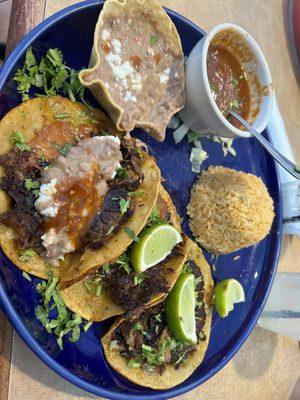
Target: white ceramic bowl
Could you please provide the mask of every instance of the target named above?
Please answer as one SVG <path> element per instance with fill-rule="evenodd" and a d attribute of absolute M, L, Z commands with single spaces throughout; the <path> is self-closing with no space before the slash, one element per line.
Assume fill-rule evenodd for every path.
<path fill-rule="evenodd" d="M 233 24 L 225 23 L 217 26 L 199 41 L 190 54 L 187 60 L 186 67 L 186 106 L 180 113 L 180 117 L 188 128 L 198 133 L 208 135 L 217 135 L 225 137 L 249 137 L 252 135 L 247 131 L 238 129 L 231 124 L 223 115 L 217 106 L 212 95 L 209 84 L 207 72 L 207 55 L 209 47 L 211 43 L 222 45 L 232 52 L 239 60 L 246 74 L 250 88 L 251 98 L 251 109 L 248 121 L 253 125 L 255 129 L 261 132 L 266 128 L 271 114 L 273 102 L 273 92 L 270 72 L 267 63 L 263 54 L 256 42 L 243 28 Z"/>

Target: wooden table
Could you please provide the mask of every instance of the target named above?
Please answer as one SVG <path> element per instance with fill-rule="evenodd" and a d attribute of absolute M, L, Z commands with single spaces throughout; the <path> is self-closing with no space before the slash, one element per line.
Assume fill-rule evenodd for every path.
<path fill-rule="evenodd" d="M 300 120 L 299 116 L 300 94 L 296 65 L 290 43 L 289 18 L 289 0 L 254 0 L 250 2 L 243 0 L 188 0 L 164 0 L 163 4 L 184 15 L 206 30 L 211 29 L 214 25 L 226 21 L 239 24 L 251 33 L 261 46 L 269 63 L 279 106 L 285 122 L 288 134 L 296 159 L 300 163 Z M 255 399 L 276 400 L 300 400 L 300 356 L 298 342 L 261 329 L 257 326 L 239 352 L 225 368 L 207 383 L 180 398 L 187 400 L 203 399 L 208 400 L 241 400 Z M 0 400 L 46 400 L 89 399 L 94 397 L 74 387 L 61 379 L 40 362 L 25 346 L 21 340 L 13 331 L 0 310 Z M 8 52 L 22 36 L 45 18 L 57 11 L 79 1 L 73 0 L 13 0 L 12 16 L 10 24 Z M 300 272 L 300 240 L 295 237 L 285 237 L 279 267 L 280 271 Z"/>

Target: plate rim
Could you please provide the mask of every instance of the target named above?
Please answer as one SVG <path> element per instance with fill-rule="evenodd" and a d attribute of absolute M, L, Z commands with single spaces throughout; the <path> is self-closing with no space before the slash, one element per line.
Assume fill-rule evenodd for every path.
<path fill-rule="evenodd" d="M 31 332 L 27 329 L 18 313 L 14 308 L 9 299 L 0 280 L 0 305 L 15 329 L 35 355 L 57 374 L 71 383 L 84 390 L 95 395 L 117 400 L 125 400 L 140 399 L 141 395 L 132 393 L 128 394 L 113 391 L 86 381 L 70 372 L 43 349 L 39 342 L 32 336 Z M 275 169 L 275 174 L 274 178 L 278 189 L 279 200 L 277 209 L 278 228 L 276 235 L 276 250 L 273 254 L 273 263 L 274 267 L 272 271 L 268 287 L 258 309 L 253 314 L 247 327 L 244 331 L 240 341 L 234 345 L 229 356 L 222 359 L 215 368 L 213 368 L 200 379 L 194 382 L 184 383 L 180 387 L 176 386 L 166 391 L 154 391 L 147 395 L 143 395 L 143 400 L 162 400 L 181 395 L 199 386 L 209 379 L 225 366 L 241 347 L 253 329 L 261 313 L 270 292 L 277 269 L 281 246 L 282 238 L 282 198 L 281 187 L 277 164 L 273 161 Z M 8 76 L 11 72 L 11 68 L 17 58 L 24 53 L 26 49 L 37 37 L 66 16 L 96 5 L 103 5 L 104 0 L 86 0 L 67 7 L 50 16 L 38 25 L 21 40 L 5 62 L 0 70 L 0 90 L 1 90 Z M 205 34 L 205 31 L 184 16 L 166 7 L 164 7 L 170 16 L 174 16 L 186 24 L 191 26 L 200 33 Z M 267 139 L 271 140 L 267 127 Z"/>

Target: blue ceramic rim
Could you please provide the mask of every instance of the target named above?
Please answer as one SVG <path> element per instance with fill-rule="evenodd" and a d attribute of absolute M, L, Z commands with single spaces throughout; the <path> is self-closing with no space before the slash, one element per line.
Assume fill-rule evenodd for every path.
<path fill-rule="evenodd" d="M 110 390 L 96 386 L 83 380 L 70 372 L 53 359 L 40 345 L 32 336 L 23 323 L 19 315 L 14 309 L 7 296 L 1 282 L 0 283 L 0 305 L 14 327 L 18 333 L 33 352 L 49 367 L 59 375 L 68 381 L 84 390 L 93 394 L 115 400 L 124 400 L 141 399 L 140 395 L 133 394 L 127 395 L 120 392 L 114 392 Z M 277 268 L 280 252 L 282 236 L 282 200 L 281 189 L 278 171 L 278 166 L 275 164 L 276 177 L 275 177 L 279 190 L 279 201 L 277 213 L 278 222 L 277 241 L 276 250 L 273 255 L 273 263 L 274 267 L 271 272 L 268 287 L 261 302 L 257 306 L 240 341 L 235 344 L 228 356 L 223 358 L 216 367 L 212 369 L 200 379 L 196 382 L 192 382 L 181 387 L 175 387 L 166 391 L 160 391 L 154 392 L 148 395 L 143 395 L 143 400 L 163 400 L 178 396 L 191 390 L 197 387 L 210 378 L 222 368 L 226 365 L 229 360 L 234 356 L 248 337 L 257 321 L 262 311 L 271 289 Z M 103 0 L 87 0 L 68 7 L 56 13 L 45 20 L 30 32 L 17 46 L 11 54 L 1 69 L 0 84 L 0 90 L 3 86 L 8 76 L 11 72 L 11 68 L 19 54 L 24 52 L 25 50 L 39 35 L 66 16 L 94 5 L 104 4 Z M 174 16 L 181 20 L 203 34 L 206 34 L 202 29 L 183 16 L 167 8 L 166 9 L 170 16 Z M 270 136 L 267 130 L 267 136 L 270 141 Z"/>

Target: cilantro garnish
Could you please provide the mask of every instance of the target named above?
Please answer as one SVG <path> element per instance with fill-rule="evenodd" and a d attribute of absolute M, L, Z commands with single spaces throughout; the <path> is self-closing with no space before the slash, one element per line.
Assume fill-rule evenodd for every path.
<path fill-rule="evenodd" d="M 39 181 L 30 179 L 25 179 L 25 181 L 24 185 L 27 190 L 37 189 L 41 186 L 40 185 Z"/>
<path fill-rule="evenodd" d="M 300 173 L 300 165 L 296 165 L 294 169 L 296 173 L 297 172 Z"/>
<path fill-rule="evenodd" d="M 36 253 L 31 249 L 27 249 L 20 251 L 19 259 L 24 262 L 29 262 L 31 259 Z"/>
<path fill-rule="evenodd" d="M 82 322 L 82 319 L 79 315 L 70 313 L 66 307 L 58 289 L 58 278 L 54 277 L 50 277 L 49 281 L 42 281 L 36 286 L 36 290 L 42 296 L 41 304 L 36 307 L 35 312 L 37 318 L 42 324 L 48 333 L 54 333 L 57 337 L 57 342 L 61 350 L 63 347 L 63 337 L 69 333 L 71 333 L 70 341 L 74 342 L 78 340 L 80 336 L 80 326 Z M 52 318 L 52 312 L 56 309 L 56 316 Z"/>
<path fill-rule="evenodd" d="M 88 106 L 91 107 L 84 101 L 84 88 L 81 84 L 78 78 L 78 72 L 68 67 L 64 61 L 62 52 L 58 48 L 48 50 L 44 57 L 38 62 L 31 47 L 26 50 L 25 61 L 23 67 L 17 70 L 13 79 L 17 82 L 17 90 L 22 96 L 22 101 L 28 100 L 30 98 L 29 93 L 31 88 L 35 88 L 42 89 L 47 96 L 53 96 L 59 93 L 69 97 L 73 102 L 78 98 Z"/>
<path fill-rule="evenodd" d="M 137 286 L 141 285 L 141 284 L 143 281 L 143 277 L 140 275 L 135 275 L 134 278 L 134 285 Z"/>
<path fill-rule="evenodd" d="M 153 35 L 152 35 L 150 39 L 150 44 L 151 46 L 155 46 L 158 42 L 158 40 L 157 36 Z"/>
<path fill-rule="evenodd" d="M 155 206 L 152 211 L 149 217 L 146 225 L 147 227 L 151 227 L 165 222 L 160 216 L 159 212 L 156 206 Z"/>
<path fill-rule="evenodd" d="M 137 190 L 135 191 L 129 192 L 127 193 L 129 197 L 139 197 L 143 195 L 144 195 L 145 191 L 143 190 Z"/>
<path fill-rule="evenodd" d="M 87 322 L 83 327 L 83 329 L 86 333 L 88 331 L 93 324 L 93 323 L 94 322 L 91 321 Z"/>
<path fill-rule="evenodd" d="M 191 143 L 198 139 L 199 135 L 198 133 L 191 131 L 189 131 L 188 134 L 188 142 Z"/>
<path fill-rule="evenodd" d="M 137 362 L 133 359 L 130 359 L 128 363 L 128 366 L 134 368 L 138 368 L 142 365 L 141 364 Z"/>
<path fill-rule="evenodd" d="M 70 149 L 73 145 L 71 143 L 67 143 L 60 147 L 57 147 L 57 150 L 61 155 L 66 156 Z"/>
<path fill-rule="evenodd" d="M 31 147 L 27 144 L 25 143 L 25 139 L 23 134 L 21 132 L 17 131 L 12 136 L 12 140 L 14 143 L 15 147 L 21 151 L 31 151 Z"/>
<path fill-rule="evenodd" d="M 132 239 L 133 239 L 134 242 L 138 242 L 139 240 L 139 238 L 138 238 L 130 227 L 126 226 L 124 229 L 125 233 Z"/>
<path fill-rule="evenodd" d="M 31 278 L 29 274 L 25 271 L 23 271 L 22 274 L 23 277 L 30 282 L 31 282 Z"/>
<path fill-rule="evenodd" d="M 235 87 L 237 87 L 239 83 L 238 80 L 233 78 L 232 81 L 232 85 Z"/>
<path fill-rule="evenodd" d="M 119 204 L 121 215 L 124 215 L 127 211 L 129 207 L 130 203 L 130 198 L 129 196 L 127 200 L 121 197 L 119 201 Z"/>
<path fill-rule="evenodd" d="M 215 84 L 211 83 L 210 86 L 210 88 L 213 93 L 217 93 L 218 91 L 217 86 Z"/>
<path fill-rule="evenodd" d="M 119 257 L 116 262 L 119 265 L 129 274 L 131 271 L 130 263 L 130 259 L 126 253 L 125 253 Z"/>
<path fill-rule="evenodd" d="M 138 321 L 138 322 L 135 323 L 132 329 L 133 332 L 138 331 L 143 332 L 144 330 L 144 328 L 142 324 Z"/>
<path fill-rule="evenodd" d="M 233 99 L 235 100 L 232 100 L 230 104 L 230 108 L 235 111 L 237 111 L 239 108 L 239 101 L 237 99 Z"/>
<path fill-rule="evenodd" d="M 116 172 L 117 176 L 122 179 L 127 179 L 129 177 L 128 172 L 125 168 L 121 167 L 117 169 Z"/>

